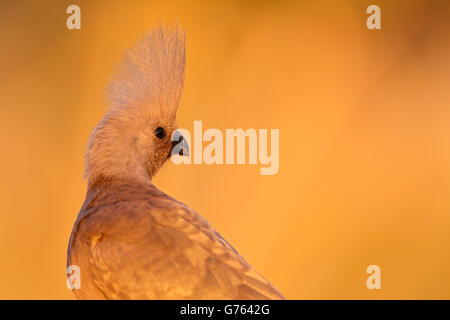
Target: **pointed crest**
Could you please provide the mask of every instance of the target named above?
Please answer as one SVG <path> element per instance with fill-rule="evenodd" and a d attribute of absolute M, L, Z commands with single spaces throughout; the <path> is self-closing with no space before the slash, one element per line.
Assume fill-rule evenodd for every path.
<path fill-rule="evenodd" d="M 131 106 L 140 106 L 158 108 L 157 112 L 166 117 L 170 117 L 175 115 L 181 96 L 184 81 L 185 63 L 185 36 L 183 31 L 177 26 L 169 28 L 161 25 L 143 36 L 141 40 L 133 45 L 126 51 L 120 64 L 115 74 L 111 79 L 108 88 L 108 97 L 113 109 Z"/>

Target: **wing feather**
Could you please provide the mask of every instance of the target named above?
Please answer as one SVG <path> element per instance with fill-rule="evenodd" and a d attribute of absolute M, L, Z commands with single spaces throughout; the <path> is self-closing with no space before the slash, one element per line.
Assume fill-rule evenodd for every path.
<path fill-rule="evenodd" d="M 79 222 L 78 233 L 83 234 L 89 243 L 89 275 L 97 288 L 109 299 L 280 299 L 284 298 L 271 284 L 254 270 L 225 239 L 220 236 L 203 218 L 190 208 L 181 203 L 168 198 L 158 198 L 157 202 L 140 199 L 117 202 L 112 205 L 95 208 Z"/>

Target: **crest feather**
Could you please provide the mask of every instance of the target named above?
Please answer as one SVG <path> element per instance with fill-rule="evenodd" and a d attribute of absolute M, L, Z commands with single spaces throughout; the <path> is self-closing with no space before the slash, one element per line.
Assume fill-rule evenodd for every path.
<path fill-rule="evenodd" d="M 176 112 L 181 96 L 184 81 L 185 65 L 185 38 L 184 31 L 177 26 L 170 28 L 161 25 L 143 36 L 141 40 L 130 47 L 124 54 L 122 61 L 119 65 L 116 72 L 112 77 L 108 86 L 108 97 L 113 109 L 131 106 L 157 107 L 162 114 L 173 116 Z"/>

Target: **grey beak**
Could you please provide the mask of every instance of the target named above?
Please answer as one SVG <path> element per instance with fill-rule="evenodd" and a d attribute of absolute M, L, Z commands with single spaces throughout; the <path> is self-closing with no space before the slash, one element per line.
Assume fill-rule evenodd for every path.
<path fill-rule="evenodd" d="M 172 147 L 170 156 L 175 155 L 185 156 L 189 156 L 189 147 L 187 141 L 181 133 L 177 130 L 175 130 L 172 134 L 172 140 L 171 138 L 172 143 Z"/>

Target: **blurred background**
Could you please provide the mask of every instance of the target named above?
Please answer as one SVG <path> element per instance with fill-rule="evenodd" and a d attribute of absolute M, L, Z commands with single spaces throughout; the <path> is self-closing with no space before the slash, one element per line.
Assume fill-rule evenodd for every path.
<path fill-rule="evenodd" d="M 1 1 L 0 10 L 0 136 L 2 148 L 0 198 L 0 299 L 72 299 L 73 295 L 66 287 L 66 249 L 73 224 L 84 200 L 87 182 L 83 180 L 83 157 L 88 136 L 108 108 L 104 92 L 105 86 L 124 49 L 161 21 L 169 24 L 177 21 L 186 29 L 187 59 L 185 86 L 178 114 L 179 126 L 192 130 L 194 120 L 203 120 L 203 128 L 280 128 L 280 170 L 275 176 L 260 176 L 259 165 L 206 165 L 176 166 L 169 161 L 153 181 L 161 189 L 199 212 L 261 273 L 290 299 L 450 299 L 450 1 L 260 1 L 252 0 L 215 2 L 207 1 Z M 68 30 L 66 8 L 73 3 L 81 7 L 81 30 Z M 381 290 L 368 290 L 366 269 L 371 263 L 381 267 Z M 372 3 L 381 7 L 381 30 L 368 30 L 366 9 Z"/>

